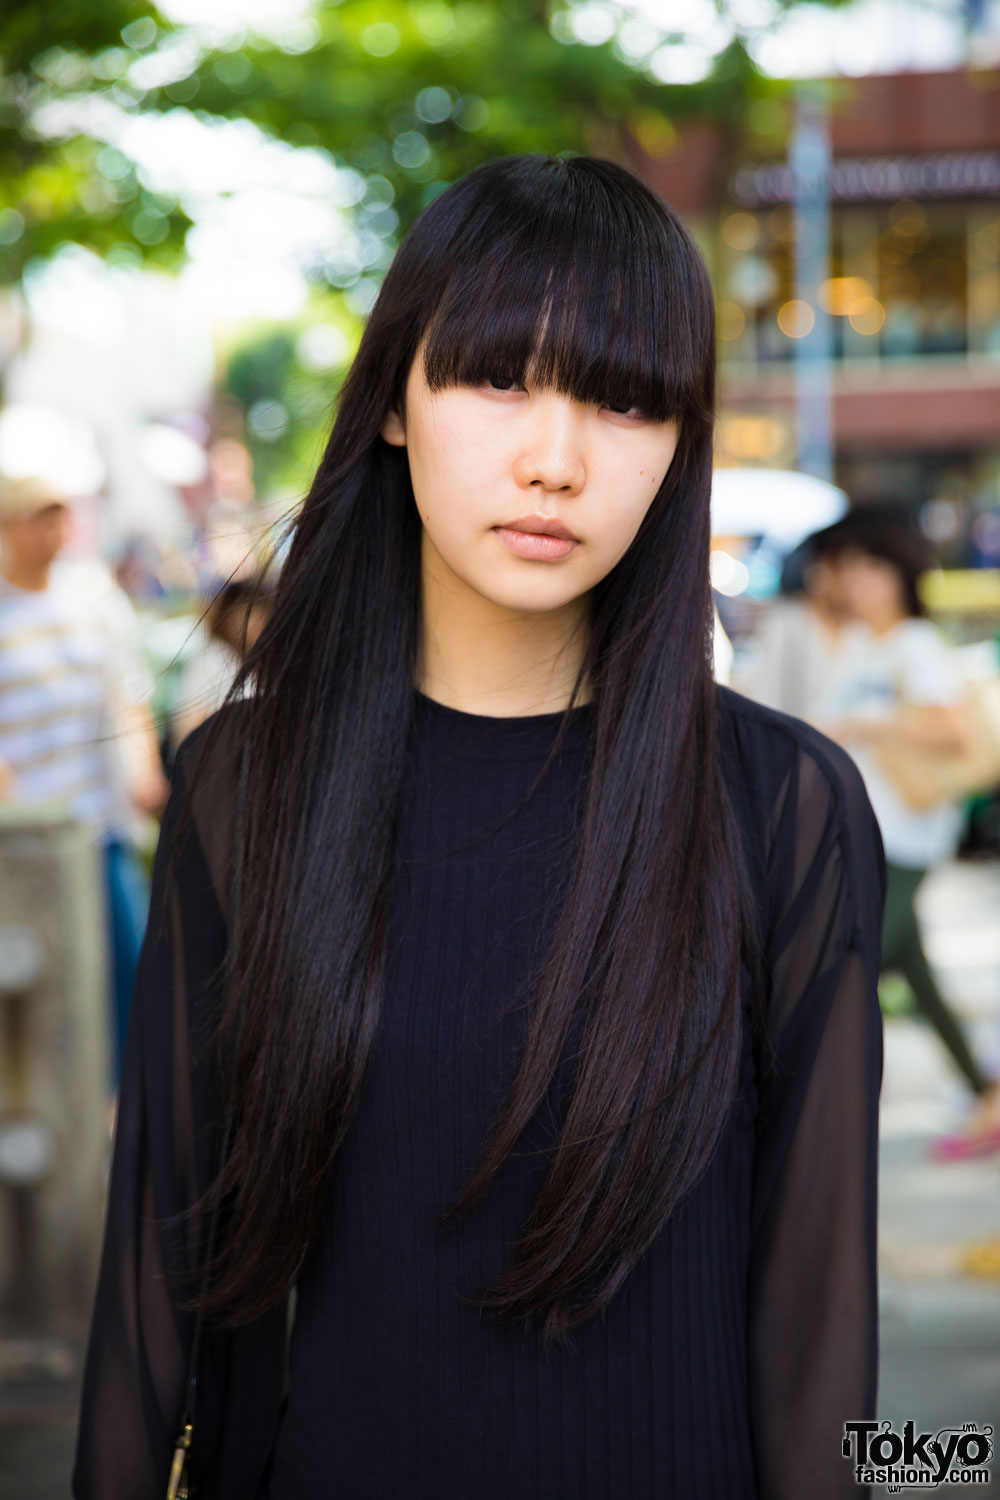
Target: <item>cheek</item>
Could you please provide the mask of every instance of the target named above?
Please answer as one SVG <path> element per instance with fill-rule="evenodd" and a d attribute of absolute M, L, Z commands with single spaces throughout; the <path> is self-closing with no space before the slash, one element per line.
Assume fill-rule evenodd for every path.
<path fill-rule="evenodd" d="M 882 576 L 880 583 L 880 593 L 885 600 L 892 603 L 897 603 L 903 598 L 904 592 L 902 580 L 894 573 L 888 573 Z"/>
<path fill-rule="evenodd" d="M 858 585 L 860 594 L 867 599 L 882 602 L 889 598 L 893 591 L 893 578 L 880 570 L 872 569 L 860 575 Z"/>
<path fill-rule="evenodd" d="M 410 474 L 418 509 L 425 524 L 480 527 L 485 517 L 492 522 L 491 499 L 495 510 L 498 483 L 510 472 L 510 459 L 496 438 L 480 430 L 470 434 L 462 425 L 440 421 L 410 445 Z"/>
<path fill-rule="evenodd" d="M 638 529 L 661 487 L 667 467 L 660 454 L 655 454 L 641 459 L 629 465 L 623 465 L 620 461 L 607 467 L 603 491 L 610 498 L 609 515 L 617 532 L 634 534 Z"/>
<path fill-rule="evenodd" d="M 637 466 L 638 481 L 648 502 L 653 498 L 660 488 L 669 472 L 677 451 L 679 440 L 675 434 L 670 440 L 664 441 L 662 437 L 652 440 L 640 447 Z"/>

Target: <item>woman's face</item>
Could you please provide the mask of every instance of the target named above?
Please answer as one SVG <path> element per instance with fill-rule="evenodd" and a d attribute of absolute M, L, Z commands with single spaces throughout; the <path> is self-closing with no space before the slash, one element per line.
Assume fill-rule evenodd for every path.
<path fill-rule="evenodd" d="M 532 384 L 501 389 L 491 384 L 431 391 L 423 374 L 422 345 L 409 372 L 404 420 L 394 411 L 381 427 L 386 442 L 406 447 L 415 500 L 423 523 L 425 562 L 440 582 L 459 582 L 497 605 L 517 611 L 539 612 L 557 609 L 587 593 L 610 572 L 630 546 L 672 460 L 678 441 L 677 425 L 589 404 Z M 532 517 L 558 524 L 570 534 L 569 541 L 531 539 Z"/>
<path fill-rule="evenodd" d="M 804 582 L 805 592 L 812 601 L 835 614 L 847 613 L 847 604 L 845 599 L 841 560 L 838 555 L 828 558 L 819 558 L 810 563 L 804 571 Z"/>
<path fill-rule="evenodd" d="M 903 584 L 898 569 L 886 560 L 874 557 L 860 550 L 851 549 L 842 554 L 840 566 L 840 581 L 843 600 L 848 613 L 865 622 L 881 622 L 887 618 L 905 615 Z"/>

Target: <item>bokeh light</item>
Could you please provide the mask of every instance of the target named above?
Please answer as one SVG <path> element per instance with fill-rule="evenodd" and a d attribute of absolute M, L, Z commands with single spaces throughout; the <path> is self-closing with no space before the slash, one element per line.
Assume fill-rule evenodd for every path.
<path fill-rule="evenodd" d="M 800 299 L 790 299 L 779 308 L 777 314 L 777 323 L 782 333 L 788 338 L 799 339 L 808 336 L 815 325 L 816 317 L 814 309 L 806 302 Z"/>

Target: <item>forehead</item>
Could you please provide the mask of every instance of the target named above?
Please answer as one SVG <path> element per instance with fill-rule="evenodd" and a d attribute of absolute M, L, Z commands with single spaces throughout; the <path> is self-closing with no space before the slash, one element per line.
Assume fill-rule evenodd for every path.
<path fill-rule="evenodd" d="M 868 551 L 862 546 L 856 546 L 845 550 L 840 556 L 841 565 L 848 568 L 871 570 L 886 572 L 897 572 L 897 566 L 890 560 Z"/>

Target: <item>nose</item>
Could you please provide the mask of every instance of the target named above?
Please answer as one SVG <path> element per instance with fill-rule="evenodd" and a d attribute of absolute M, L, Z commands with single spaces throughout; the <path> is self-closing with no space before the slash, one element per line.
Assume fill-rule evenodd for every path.
<path fill-rule="evenodd" d="M 515 464 L 514 476 L 519 486 L 527 490 L 567 494 L 579 493 L 586 480 L 584 412 L 578 403 L 556 392 L 536 390 L 533 394 Z"/>

